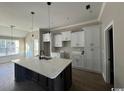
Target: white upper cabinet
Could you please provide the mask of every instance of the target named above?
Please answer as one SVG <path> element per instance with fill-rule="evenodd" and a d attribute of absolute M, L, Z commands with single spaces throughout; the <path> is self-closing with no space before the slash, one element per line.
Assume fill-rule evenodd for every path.
<path fill-rule="evenodd" d="M 54 47 L 62 47 L 62 35 L 60 34 L 56 34 L 54 37 Z"/>
<path fill-rule="evenodd" d="M 71 35 L 71 47 L 84 47 L 84 31 L 80 31 L 76 32 L 72 32 Z"/>
<path fill-rule="evenodd" d="M 46 33 L 44 34 L 43 35 L 43 42 L 50 42 L 51 38 L 51 37 L 50 33 Z"/>
<path fill-rule="evenodd" d="M 67 32 L 62 32 L 62 41 L 70 41 L 71 39 L 71 31 L 65 31 Z"/>
<path fill-rule="evenodd" d="M 77 37 L 76 32 L 72 32 L 74 33 L 71 33 L 71 47 L 76 47 Z"/>

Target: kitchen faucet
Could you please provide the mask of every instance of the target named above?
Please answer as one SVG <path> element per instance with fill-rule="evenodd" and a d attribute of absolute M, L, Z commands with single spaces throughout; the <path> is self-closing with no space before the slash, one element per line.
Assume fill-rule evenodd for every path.
<path fill-rule="evenodd" d="M 40 51 L 39 59 L 43 59 L 42 58 L 41 56 L 45 55 L 45 54 L 44 50 L 40 50 Z"/>

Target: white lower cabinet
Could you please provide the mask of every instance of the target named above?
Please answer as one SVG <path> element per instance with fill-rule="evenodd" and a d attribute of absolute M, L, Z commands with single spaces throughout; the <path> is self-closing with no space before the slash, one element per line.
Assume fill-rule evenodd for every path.
<path fill-rule="evenodd" d="M 84 58 L 83 60 L 83 55 L 79 54 L 78 55 L 76 54 L 77 55 L 73 54 L 71 56 L 72 62 L 72 66 L 76 68 L 80 68 L 84 67 L 84 60 L 83 62 Z"/>
<path fill-rule="evenodd" d="M 89 26 L 91 27 L 86 27 L 84 31 L 85 38 L 84 36 L 85 43 L 84 45 L 85 45 L 83 49 L 84 49 L 84 55 L 81 55 L 81 53 L 79 54 L 80 53 L 76 54 L 78 53 L 72 53 L 71 57 L 72 59 L 72 66 L 76 68 L 80 68 L 85 69 L 87 70 L 101 73 L 102 69 L 101 66 L 102 68 L 101 63 L 101 53 L 100 49 L 101 51 L 100 44 L 100 33 L 99 26 Z M 75 45 L 76 40 L 75 42 L 73 38 L 74 43 L 73 41 L 72 44 L 73 45 Z M 75 35 L 73 34 L 71 35 L 74 36 L 75 39 Z"/>

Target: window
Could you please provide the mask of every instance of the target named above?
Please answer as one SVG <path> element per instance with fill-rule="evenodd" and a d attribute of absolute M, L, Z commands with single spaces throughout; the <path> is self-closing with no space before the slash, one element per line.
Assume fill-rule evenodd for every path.
<path fill-rule="evenodd" d="M 19 52 L 19 40 L 11 40 L 7 39 L 9 40 L 5 39 L 0 39 L 0 56 L 4 56 L 18 54 Z"/>
<path fill-rule="evenodd" d="M 34 39 L 34 56 L 36 56 L 40 53 L 38 53 L 38 47 L 39 49 L 38 45 L 39 47 L 38 40 L 39 39 Z"/>
<path fill-rule="evenodd" d="M 0 39 L 0 56 L 6 56 L 6 41 L 2 39 Z"/>
<path fill-rule="evenodd" d="M 30 42 L 28 43 L 26 43 L 26 57 L 33 57 L 33 52 L 32 43 Z"/>
<path fill-rule="evenodd" d="M 26 43 L 26 57 L 33 57 L 33 42 L 29 41 L 31 42 Z"/>
<path fill-rule="evenodd" d="M 6 46 L 7 50 L 7 55 L 12 55 L 20 53 L 19 52 L 19 41 L 17 40 L 6 40 L 6 44 L 7 48 Z"/>
<path fill-rule="evenodd" d="M 36 39 L 26 42 L 26 57 L 30 57 L 37 56 L 39 53 L 39 43 L 38 39 Z"/>

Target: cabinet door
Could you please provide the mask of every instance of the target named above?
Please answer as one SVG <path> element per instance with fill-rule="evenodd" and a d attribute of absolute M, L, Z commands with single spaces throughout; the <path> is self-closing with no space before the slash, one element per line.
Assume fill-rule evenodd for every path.
<path fill-rule="evenodd" d="M 72 55 L 72 66 L 74 67 L 78 66 L 76 64 L 76 57 Z"/>
<path fill-rule="evenodd" d="M 78 41 L 77 39 L 78 43 L 77 41 L 78 44 L 78 47 L 84 47 L 84 31 L 79 31 L 81 32 L 77 32 L 77 37 Z"/>
<path fill-rule="evenodd" d="M 81 58 L 82 60 L 81 55 L 76 55 L 76 67 L 82 68 L 82 61 Z"/>
<path fill-rule="evenodd" d="M 73 32 L 71 35 L 71 47 L 84 47 L 84 31 L 80 31 L 76 32 Z"/>
<path fill-rule="evenodd" d="M 77 47 L 77 37 L 76 32 L 73 32 L 71 35 L 71 47 Z"/>
<path fill-rule="evenodd" d="M 54 45 L 55 47 L 58 46 L 58 39 L 57 41 L 58 36 L 56 34 L 54 37 Z"/>
<path fill-rule="evenodd" d="M 15 64 L 14 68 L 15 66 L 15 81 L 24 81 L 25 79 L 25 72 L 24 74 L 25 70 L 25 69 L 19 65 L 17 64 Z"/>
<path fill-rule="evenodd" d="M 100 61 L 101 63 L 100 58 L 100 30 L 99 26 L 89 26 L 91 27 L 86 27 L 85 30 L 85 42 L 86 40 L 85 45 L 85 52 L 86 56 L 85 54 L 86 58 L 86 65 L 87 69 L 98 72 L 102 71 L 101 70 L 101 65 Z"/>
<path fill-rule="evenodd" d="M 72 60 L 72 66 L 75 67 L 80 68 L 78 67 L 82 68 L 82 64 L 83 66 L 82 61 L 83 63 L 82 59 L 82 55 L 77 55 L 73 54 L 72 56 L 71 54 Z"/>
<path fill-rule="evenodd" d="M 44 76 L 39 74 L 39 81 L 38 82 L 43 88 L 48 89 L 48 78 Z"/>
<path fill-rule="evenodd" d="M 62 47 L 62 38 L 61 34 L 57 34 L 56 36 L 55 34 L 55 40 L 54 38 L 55 43 L 55 47 Z"/>
<path fill-rule="evenodd" d="M 45 33 L 47 34 L 43 34 L 43 42 L 50 42 L 51 37 L 50 39 L 50 33 Z"/>
<path fill-rule="evenodd" d="M 84 52 L 85 50 L 85 55 L 84 55 L 86 59 L 85 62 L 86 60 L 85 64 L 85 68 L 89 70 L 92 70 L 92 65 L 93 61 L 92 58 L 93 60 L 92 56 L 93 58 L 91 49 L 92 41 L 92 36 L 93 38 L 91 30 L 87 29 L 86 29 L 84 33 L 85 33 L 85 46 L 84 50 L 85 48 Z"/>
<path fill-rule="evenodd" d="M 81 68 L 84 68 L 85 70 L 85 56 L 83 55 L 82 54 L 80 60 L 81 58 Z"/>
<path fill-rule="evenodd" d="M 76 67 L 80 67 L 81 64 L 80 57 L 76 56 Z"/>
<path fill-rule="evenodd" d="M 71 40 L 71 32 L 69 31 L 65 31 L 67 32 L 62 32 L 62 41 L 67 41 Z"/>

